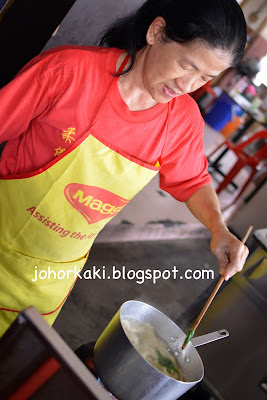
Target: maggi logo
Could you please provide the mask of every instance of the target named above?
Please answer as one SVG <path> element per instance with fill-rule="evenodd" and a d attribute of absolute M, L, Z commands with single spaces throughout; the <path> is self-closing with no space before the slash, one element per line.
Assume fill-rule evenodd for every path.
<path fill-rule="evenodd" d="M 84 193 L 82 190 L 78 190 L 73 196 L 74 199 L 78 199 L 79 204 L 80 203 L 84 203 L 84 205 L 94 210 L 98 211 L 102 214 L 109 214 L 114 215 L 118 213 L 123 207 L 117 207 L 113 205 L 108 203 L 104 203 L 100 200 L 90 195 L 85 197 L 84 198 Z"/>
<path fill-rule="evenodd" d="M 107 190 L 98 187 L 86 185 L 75 183 L 71 183 L 66 186 L 64 192 L 66 198 L 71 205 L 87 220 L 88 224 L 92 224 L 98 222 L 103 219 L 110 218 L 114 216 L 127 204 L 129 200 L 123 198 Z"/>

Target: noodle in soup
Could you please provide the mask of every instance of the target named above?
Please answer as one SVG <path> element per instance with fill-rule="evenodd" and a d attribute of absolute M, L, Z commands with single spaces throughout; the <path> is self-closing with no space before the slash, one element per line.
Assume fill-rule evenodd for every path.
<path fill-rule="evenodd" d="M 185 381 L 185 378 L 180 366 L 178 366 L 176 358 L 168 349 L 167 345 L 164 340 L 157 336 L 152 325 L 146 322 L 141 322 L 135 319 L 122 318 L 122 326 L 128 338 L 137 351 L 142 355 L 142 357 L 154 367 L 164 374 L 176 380 Z"/>

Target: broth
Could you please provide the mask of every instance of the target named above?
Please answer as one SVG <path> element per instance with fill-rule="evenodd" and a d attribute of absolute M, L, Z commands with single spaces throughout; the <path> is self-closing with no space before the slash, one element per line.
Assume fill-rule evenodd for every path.
<path fill-rule="evenodd" d="M 135 348 L 142 356 L 142 357 L 154 367 L 164 374 L 174 379 L 182 381 L 186 381 L 184 374 L 180 366 L 178 365 L 177 360 L 174 355 L 170 352 L 166 343 L 163 339 L 157 336 L 154 329 L 151 324 L 133 319 L 123 318 L 121 322 L 124 330 L 127 336 Z"/>

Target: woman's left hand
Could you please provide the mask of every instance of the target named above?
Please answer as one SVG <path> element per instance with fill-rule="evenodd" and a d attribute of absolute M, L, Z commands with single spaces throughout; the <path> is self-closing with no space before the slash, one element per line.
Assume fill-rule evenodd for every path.
<path fill-rule="evenodd" d="M 219 264 L 219 273 L 224 276 L 226 281 L 238 272 L 242 270 L 249 252 L 248 248 L 232 234 L 229 231 L 225 226 L 225 229 L 221 229 L 212 233 L 212 237 L 210 245 L 212 253 L 217 257 Z"/>

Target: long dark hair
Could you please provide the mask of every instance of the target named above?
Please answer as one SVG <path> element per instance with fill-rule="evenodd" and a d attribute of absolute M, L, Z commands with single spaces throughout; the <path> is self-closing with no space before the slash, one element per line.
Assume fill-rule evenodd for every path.
<path fill-rule="evenodd" d="M 236 0 L 147 0 L 141 7 L 131 14 L 117 20 L 107 28 L 100 38 L 100 46 L 114 47 L 127 50 L 131 57 L 131 66 L 123 73 L 127 73 L 133 66 L 135 61 L 135 51 L 142 48 L 147 44 L 146 39 L 147 30 L 154 19 L 159 16 L 164 17 L 166 24 L 163 40 L 168 41 L 172 40 L 181 43 L 189 42 L 198 39 L 211 48 L 218 48 L 229 52 L 232 58 L 232 66 L 236 65 L 242 58 L 246 42 L 246 24 L 242 10 Z"/>

